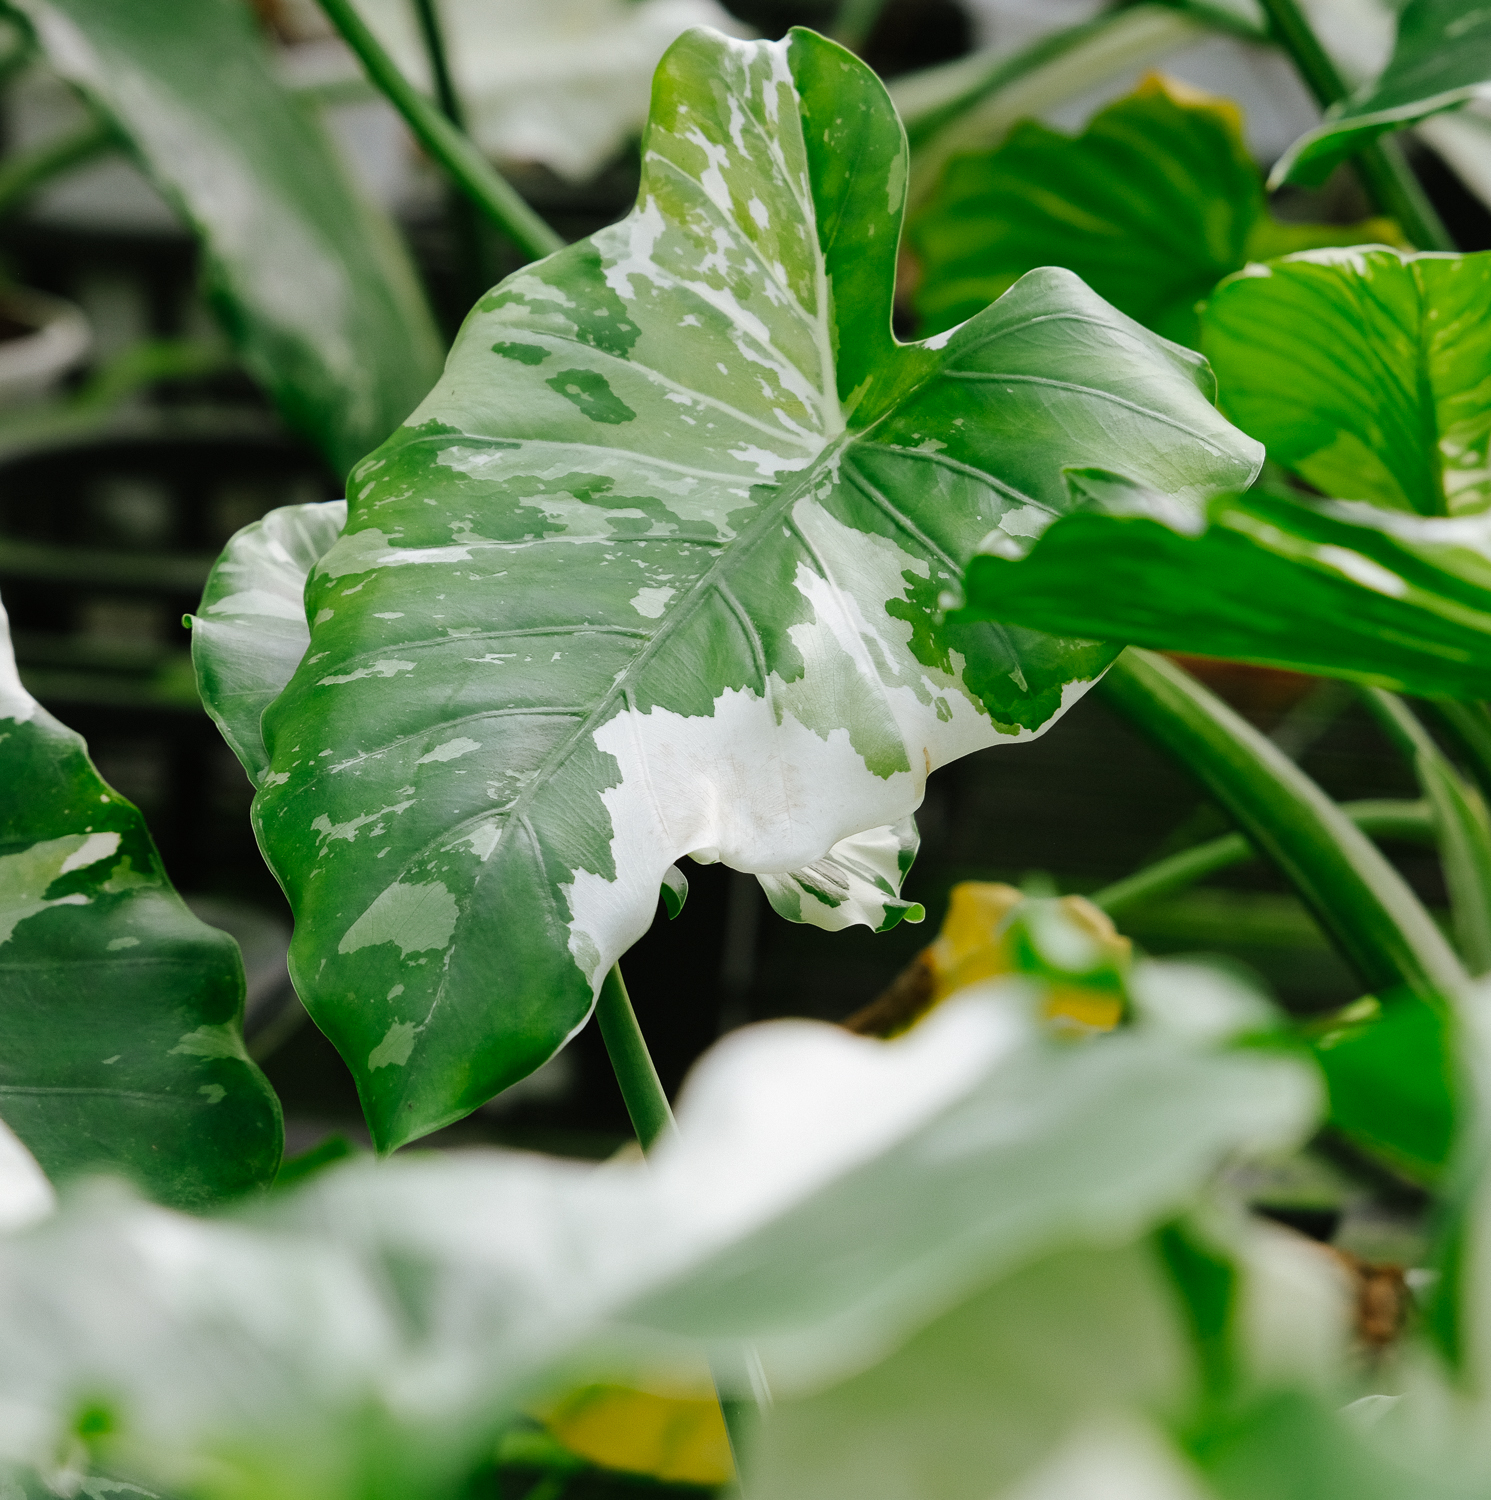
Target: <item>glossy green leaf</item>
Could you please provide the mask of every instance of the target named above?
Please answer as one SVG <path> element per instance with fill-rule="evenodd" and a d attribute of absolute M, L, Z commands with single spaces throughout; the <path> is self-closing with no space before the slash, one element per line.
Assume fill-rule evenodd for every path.
<path fill-rule="evenodd" d="M 1031 120 L 1022 122 L 994 152 L 953 158 L 932 196 L 910 222 L 910 240 L 921 265 L 913 300 L 925 333 L 936 333 L 971 317 L 1035 266 L 1058 265 L 1074 271 L 1107 301 L 1164 336 L 1195 348 L 1200 336 L 1196 308 L 1219 281 L 1251 262 L 1317 246 L 1358 244 L 1396 238 L 1393 226 L 1383 219 L 1353 226 L 1283 224 L 1269 215 L 1259 172 L 1244 141 L 1237 107 L 1152 74 L 1135 93 L 1100 110 L 1076 139 Z"/>
<path fill-rule="evenodd" d="M 1028 1337 L 1019 1290 L 1091 1270 L 1087 1289 L 1067 1283 L 1073 1306 L 1111 1313 L 1146 1345 L 1126 1390 L 1149 1394 L 1153 1365 L 1185 1375 L 1171 1333 L 1141 1327 L 1164 1289 L 1130 1246 L 1195 1200 L 1220 1165 L 1238 1153 L 1285 1148 L 1310 1129 L 1319 1095 L 1310 1072 L 1294 1059 L 1227 1049 L 1154 1023 L 1087 1044 L 1059 1043 L 1033 1026 L 1034 997 L 1019 987 L 950 1004 L 905 1039 L 889 1045 L 800 1020 L 744 1029 L 717 1047 L 690 1081 L 680 1103 L 679 1132 L 650 1158 L 600 1169 L 515 1153 L 470 1152 L 338 1165 L 232 1218 L 190 1219 L 101 1192 L 72 1202 L 50 1221 L 0 1243 L 0 1460 L 48 1466 L 77 1430 L 85 1391 L 94 1459 L 111 1473 L 211 1500 L 350 1500 L 451 1495 L 518 1404 L 546 1388 L 633 1370 L 698 1372 L 707 1353 L 728 1391 L 764 1384 L 784 1403 L 854 1376 L 971 1300 L 996 1335 Z M 1080 1415 L 1093 1389 L 1040 1380 L 1036 1436 L 1011 1463 L 1039 1461 L 1065 1411 Z M 974 1423 L 953 1435 L 963 1467 L 988 1444 Z M 1045 1371 L 1072 1374 L 1079 1345 L 1050 1350 Z M 1126 1317 L 1112 1294 L 1127 1285 L 1145 1297 Z M 899 1420 L 910 1453 L 919 1407 Z"/>
<path fill-rule="evenodd" d="M 1317 1025 L 1310 1042 L 1327 1084 L 1330 1123 L 1352 1140 L 1414 1179 L 1434 1183 L 1441 1178 L 1455 1142 L 1460 1091 L 1454 1055 L 1455 1034 L 1448 1010 L 1406 998 L 1396 998 L 1383 1005 L 1373 1000 L 1358 1003 L 1328 1024 Z"/>
<path fill-rule="evenodd" d="M 1388 248 L 1312 251 L 1242 272 L 1219 287 L 1204 312 L 1202 346 L 1217 375 L 1224 412 L 1267 446 L 1270 457 L 1326 494 L 1431 516 L 1475 515 L 1491 507 L 1491 325 L 1485 314 L 1491 298 L 1491 255 L 1401 254 Z"/>
<path fill-rule="evenodd" d="M 1028 539 L 995 531 L 968 565 L 965 613 L 1039 629 L 1330 675 L 1415 694 L 1478 698 L 1491 697 L 1491 517 L 1441 519 L 1397 514 L 1356 502 L 1318 501 L 1271 489 L 1224 493 L 1200 506 L 1157 495 L 1115 474 L 1089 470 L 1069 476 L 1078 507 L 1051 525 L 1027 553 Z"/>
<path fill-rule="evenodd" d="M 439 373 L 440 343 L 411 262 L 388 219 L 362 196 L 322 128 L 280 87 L 249 7 L 236 0 L 12 0 L 33 25 L 51 64 L 119 127 L 161 191 L 203 238 L 207 287 L 248 370 L 265 385 L 290 423 L 314 439 L 341 473 L 388 435 L 429 390 Z"/>
<path fill-rule="evenodd" d="M 123 1172 L 159 1202 L 201 1208 L 270 1181 L 280 1161 L 282 1137 L 278 1100 L 245 1051 L 241 1030 L 245 980 L 238 948 L 230 937 L 194 918 L 170 885 L 139 812 L 101 781 L 81 739 L 49 716 L 25 691 L 16 675 L 5 618 L 0 610 L 0 925 L 0 1115 L 55 1182 L 101 1168 Z"/>
<path fill-rule="evenodd" d="M 1039 271 L 954 336 L 899 346 L 889 327 L 906 166 L 905 139 L 878 79 L 847 53 L 806 31 L 777 44 L 740 43 L 698 30 L 678 40 L 658 70 L 639 206 L 626 220 L 516 275 L 486 297 L 467 322 L 436 393 L 352 478 L 348 528 L 309 579 L 310 652 L 262 721 L 270 762 L 254 806 L 261 842 L 297 913 L 291 965 L 302 998 L 353 1067 L 376 1142 L 387 1150 L 462 1114 L 541 1063 L 584 1022 L 603 974 L 652 921 L 663 872 L 684 853 L 773 877 L 838 857 L 830 879 L 797 880 L 799 915 L 827 927 L 886 916 L 887 865 L 841 846 L 908 819 L 932 770 L 963 753 L 1038 733 L 1108 664 L 1111 648 L 986 626 L 943 628 L 937 601 L 993 524 L 1036 526 L 1068 504 L 1060 470 L 1122 448 L 1132 469 L 1165 491 L 1193 495 L 1252 477 L 1258 450 L 1214 413 L 1205 365 L 1118 316 L 1067 272 Z"/>
<path fill-rule="evenodd" d="M 1396 45 L 1383 73 L 1329 111 L 1322 124 L 1296 141 L 1273 168 L 1272 182 L 1289 181 L 1312 185 L 1322 183 L 1336 165 L 1376 137 L 1484 95 L 1491 80 L 1491 14 L 1475 0 L 1409 0 L 1398 16 Z"/>

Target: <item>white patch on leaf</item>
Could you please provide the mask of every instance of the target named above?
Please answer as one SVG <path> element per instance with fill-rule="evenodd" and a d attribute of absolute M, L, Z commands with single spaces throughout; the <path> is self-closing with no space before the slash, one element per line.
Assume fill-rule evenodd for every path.
<path fill-rule="evenodd" d="M 338 953 L 349 954 L 364 948 L 390 942 L 397 944 L 403 956 L 448 946 L 459 916 L 457 903 L 446 886 L 438 880 L 409 884 L 400 879 L 384 890 L 349 928 L 338 945 Z"/>
<path fill-rule="evenodd" d="M 370 1052 L 367 1065 L 371 1072 L 385 1066 L 404 1066 L 411 1054 L 419 1027 L 414 1022 L 394 1022 L 380 1043 Z"/>
<path fill-rule="evenodd" d="M 371 677 L 391 678 L 402 672 L 413 671 L 417 663 L 395 659 L 385 659 L 376 662 L 370 666 L 342 675 L 333 675 L 320 679 L 318 686 L 339 685 Z"/>
<path fill-rule="evenodd" d="M 441 744 L 418 759 L 415 764 L 420 765 L 435 762 L 447 762 L 461 757 L 481 748 L 480 743 L 466 737 L 458 737 Z"/>
<path fill-rule="evenodd" d="M 663 613 L 669 600 L 677 591 L 673 588 L 642 588 L 628 603 L 641 615 L 650 619 L 659 618 Z"/>
<path fill-rule="evenodd" d="M 90 834 L 80 847 L 63 861 L 59 873 L 64 875 L 93 864 L 116 853 L 120 843 L 120 835 L 116 832 Z"/>

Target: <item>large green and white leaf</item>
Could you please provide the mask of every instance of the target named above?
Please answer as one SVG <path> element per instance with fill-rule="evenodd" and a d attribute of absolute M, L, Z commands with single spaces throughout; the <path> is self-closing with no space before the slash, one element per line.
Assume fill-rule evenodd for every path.
<path fill-rule="evenodd" d="M 899 823 L 917 807 L 929 772 L 959 755 L 1038 733 L 1110 662 L 1110 648 L 985 626 L 943 628 L 937 599 L 993 524 L 1032 525 L 1067 506 L 1061 468 L 1113 455 L 1162 491 L 1195 496 L 1252 477 L 1259 453 L 1213 411 L 1205 365 L 1115 313 L 1066 272 L 1037 272 L 957 333 L 913 346 L 894 342 L 889 317 L 906 170 L 905 139 L 880 83 L 849 54 L 806 31 L 777 44 L 738 43 L 700 30 L 679 39 L 658 70 L 639 207 L 624 221 L 508 279 L 468 319 L 437 392 L 352 479 L 347 531 L 315 569 L 306 592 L 311 650 L 262 721 L 271 763 L 254 806 L 261 843 L 297 910 L 291 968 L 305 1003 L 353 1067 L 376 1141 L 387 1150 L 465 1112 L 544 1061 L 587 1018 L 600 977 L 651 922 L 662 872 L 685 852 L 768 876 L 805 868 L 848 837 Z"/>
<path fill-rule="evenodd" d="M 1433 517 L 1477 514 L 1491 507 L 1491 325 L 1484 314 L 1491 296 L 1491 255 L 1401 254 L 1389 248 L 1311 251 L 1244 271 L 1219 287 L 1203 314 L 1202 348 L 1217 374 L 1224 412 L 1267 447 L 1270 457 L 1327 494 Z"/>
<path fill-rule="evenodd" d="M 1296 1059 L 1214 1047 L 1152 1026 L 1075 1047 L 1034 1028 L 1034 997 L 1015 989 L 951 1003 L 904 1040 L 886 1045 L 813 1022 L 778 1023 L 737 1032 L 710 1055 L 684 1092 L 677 1135 L 648 1161 L 595 1167 L 517 1154 L 476 1151 L 331 1168 L 299 1190 L 222 1220 L 191 1219 L 104 1194 L 74 1201 L 37 1229 L 0 1243 L 0 1459 L 48 1467 L 86 1414 L 97 1460 L 111 1472 L 209 1500 L 341 1500 L 452 1493 L 521 1399 L 580 1373 L 692 1370 L 711 1351 L 728 1389 L 750 1390 L 751 1373 L 787 1401 L 873 1365 L 993 1284 L 1058 1255 L 1098 1246 L 1097 1266 L 1195 1200 L 1216 1168 L 1233 1153 L 1282 1148 L 1310 1129 L 1318 1090 Z"/>
<path fill-rule="evenodd" d="M 962 617 L 998 619 L 1031 628 L 1318 673 L 1421 695 L 1480 699 L 1491 695 L 1491 516 L 1444 518 L 1407 515 L 1356 502 L 1313 500 L 1267 488 L 1221 494 L 1200 505 L 1174 500 L 1104 471 L 1077 471 L 1068 476 L 1079 505 L 1051 524 L 1036 542 L 995 529 L 969 564 Z"/>
<path fill-rule="evenodd" d="M 271 1180 L 280 1160 L 282 1137 L 278 1100 L 244 1050 L 241 1028 L 245 980 L 238 948 L 230 937 L 195 918 L 172 888 L 139 812 L 104 783 L 90 762 L 82 740 L 47 714 L 20 685 L 4 612 L 0 611 L 0 1037 L 0 1116 L 54 1181 L 104 1168 L 124 1173 L 161 1202 L 192 1208 L 206 1207 Z"/>
<path fill-rule="evenodd" d="M 263 711 L 290 681 L 311 640 L 302 601 L 309 572 L 335 542 L 346 522 L 344 500 L 280 508 L 235 534 L 213 568 L 204 591 L 200 614 L 191 618 L 194 662 L 202 701 L 257 786 L 269 769 L 261 723 Z M 833 931 L 864 924 L 882 932 L 904 920 L 920 921 L 925 913 L 919 903 L 902 900 L 898 891 L 920 844 L 914 818 L 891 826 L 840 839 L 824 857 L 804 869 L 759 877 L 772 906 L 785 917 Z M 662 878 L 663 899 L 675 916 L 687 894 L 687 879 L 674 865 Z"/>
<path fill-rule="evenodd" d="M 207 287 L 248 370 L 267 387 L 289 422 L 315 440 L 340 473 L 392 432 L 428 391 L 440 372 L 440 343 L 413 266 L 391 223 L 362 196 L 323 130 L 278 83 L 250 9 L 240 0 L 6 0 L 31 21 L 51 64 L 117 125 L 158 187 L 204 240 Z"/>
<path fill-rule="evenodd" d="M 1491 14 L 1475 0 L 1409 0 L 1398 17 L 1396 45 L 1381 75 L 1329 110 L 1322 124 L 1296 141 L 1277 163 L 1270 178 L 1273 185 L 1289 181 L 1313 185 L 1323 182 L 1333 168 L 1375 137 L 1491 94 Z"/>
<path fill-rule="evenodd" d="M 1105 299 L 1160 334 L 1195 348 L 1200 334 L 1196 308 L 1218 282 L 1251 262 L 1317 246 L 1381 242 L 1394 236 L 1393 226 L 1382 219 L 1355 226 L 1283 224 L 1268 213 L 1260 175 L 1243 138 L 1237 107 L 1153 75 L 1134 93 L 1100 110 L 1077 138 L 1025 120 L 996 151 L 953 158 L 931 197 L 910 222 L 910 239 L 921 264 L 914 299 L 924 333 L 935 333 L 969 318 L 1035 266 L 1058 265 L 1074 271 Z"/>

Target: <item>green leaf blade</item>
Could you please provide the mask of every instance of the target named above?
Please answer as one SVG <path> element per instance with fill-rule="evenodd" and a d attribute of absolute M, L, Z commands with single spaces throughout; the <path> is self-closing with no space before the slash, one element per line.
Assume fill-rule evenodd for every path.
<path fill-rule="evenodd" d="M 440 342 L 411 262 L 388 219 L 363 198 L 324 132 L 278 84 L 249 11 L 235 0 L 144 0 L 121 7 L 107 0 L 18 0 L 54 66 L 120 127 L 165 197 L 204 238 L 208 288 L 249 371 L 266 386 L 291 424 L 314 439 L 341 473 L 393 431 L 439 376 Z"/>
<path fill-rule="evenodd" d="M 1272 183 L 1295 182 L 1314 186 L 1324 181 L 1334 167 L 1377 136 L 1462 105 L 1483 93 L 1491 74 L 1491 16 L 1473 0 L 1410 0 L 1399 15 L 1395 49 L 1382 74 L 1328 113 L 1322 124 L 1296 141 L 1273 168 Z"/>
<path fill-rule="evenodd" d="M 1202 347 L 1217 373 L 1225 412 L 1269 448 L 1270 457 L 1325 493 L 1431 516 L 1479 514 L 1491 506 L 1491 391 L 1485 372 L 1489 341 L 1484 311 L 1491 280 L 1491 255 L 1404 254 L 1381 247 L 1308 252 L 1244 272 L 1220 286 L 1205 310 Z"/>
<path fill-rule="evenodd" d="M 600 976 L 651 922 L 663 873 L 684 853 L 769 877 L 805 870 L 843 839 L 901 824 L 919 803 L 927 774 L 959 754 L 1039 733 L 1112 658 L 1110 648 L 981 623 L 944 629 L 938 601 L 991 526 L 1018 513 L 1030 527 L 1068 506 L 1061 465 L 1109 453 L 1119 432 L 1136 470 L 1163 489 L 1196 497 L 1255 472 L 1257 449 L 1215 414 L 1204 362 L 1139 330 L 1063 272 L 1038 272 L 953 337 L 902 347 L 890 337 L 891 276 L 905 183 L 901 130 L 880 87 L 849 54 L 805 32 L 781 44 L 746 44 L 695 31 L 677 42 L 659 71 L 640 205 L 628 219 L 514 276 L 481 302 L 453 350 L 445 379 L 404 430 L 353 475 L 348 526 L 307 582 L 310 652 L 262 721 L 271 763 L 255 806 L 260 838 L 298 913 L 291 967 L 302 996 L 354 1068 L 378 1143 L 386 1150 L 470 1109 L 544 1060 L 587 1018 Z M 889 925 L 895 890 L 841 904 L 836 919 Z M 831 85 L 841 100 L 842 128 L 822 115 Z"/>
<path fill-rule="evenodd" d="M 0 1113 L 54 1181 L 101 1169 L 122 1172 L 163 1203 L 202 1209 L 272 1180 L 282 1152 L 279 1101 L 242 1046 L 244 975 L 234 940 L 195 918 L 170 886 L 140 814 L 97 776 L 81 739 L 44 713 L 17 680 L 4 615 L 0 610 L 0 764 L 6 786 L 26 790 L 0 804 L 0 1003 L 7 1041 L 0 1063 Z"/>
<path fill-rule="evenodd" d="M 1218 495 L 1204 508 L 1177 505 L 1111 474 L 1091 471 L 1070 476 L 1084 507 L 1054 523 L 1026 554 L 1020 539 L 997 535 L 969 565 L 962 618 L 995 618 L 1038 629 L 1328 675 L 1420 695 L 1474 699 L 1491 695 L 1491 528 L 1482 516 L 1454 520 L 1401 516 L 1354 503 L 1311 501 L 1267 489 Z"/>
<path fill-rule="evenodd" d="M 1261 254 L 1381 239 L 1394 233 L 1386 220 L 1351 226 L 1280 225 L 1267 212 L 1261 179 L 1246 146 L 1235 107 L 1153 75 L 1133 94 L 1096 113 L 1078 138 L 1027 120 L 995 151 L 953 159 L 935 193 L 913 220 L 910 232 L 923 272 L 913 298 L 926 333 L 936 333 L 976 313 L 1027 271 L 1039 265 L 1060 265 L 1080 274 L 1099 295 L 1159 334 L 1195 348 L 1200 337 L 1196 308 L 1218 282 Z"/>

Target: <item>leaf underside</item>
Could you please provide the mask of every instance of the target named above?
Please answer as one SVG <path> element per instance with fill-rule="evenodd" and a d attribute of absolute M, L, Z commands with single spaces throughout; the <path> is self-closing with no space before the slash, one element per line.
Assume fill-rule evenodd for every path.
<path fill-rule="evenodd" d="M 515 275 L 480 302 L 461 333 L 442 383 L 402 430 L 353 474 L 346 530 L 306 586 L 311 649 L 261 723 L 269 763 L 254 808 L 259 837 L 297 912 L 291 968 L 305 1002 L 353 1067 L 376 1141 L 386 1150 L 460 1115 L 540 1064 L 586 1019 L 601 976 L 651 922 L 665 870 L 684 853 L 769 876 L 807 869 L 842 840 L 902 823 L 916 809 L 929 772 L 960 754 L 1036 734 L 1113 658 L 1111 647 L 986 625 L 944 627 L 938 600 L 992 527 L 1031 535 L 1068 506 L 1061 468 L 1116 458 L 1159 491 L 1196 496 L 1252 478 L 1258 450 L 1215 414 L 1204 364 L 1117 314 L 1066 272 L 1040 271 L 950 337 L 899 346 L 889 327 L 906 170 L 904 136 L 880 83 L 846 51 L 801 30 L 781 43 L 742 43 L 697 30 L 675 42 L 656 76 L 638 208 L 624 221 Z M 827 883 L 790 893 L 799 902 L 837 900 Z"/>
<path fill-rule="evenodd" d="M 0 935 L 0 1115 L 55 1182 L 89 1171 L 120 1171 L 164 1204 L 202 1209 L 272 1180 L 281 1156 L 282 1134 L 278 1099 L 244 1050 L 241 1028 L 244 994 L 243 966 L 234 940 L 193 916 L 170 885 L 140 813 L 98 777 L 81 739 L 39 708 L 16 679 L 4 611 L 0 609 L 0 786 Z"/>

